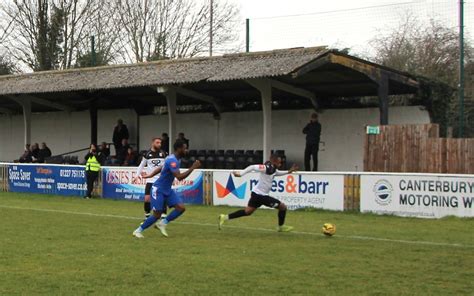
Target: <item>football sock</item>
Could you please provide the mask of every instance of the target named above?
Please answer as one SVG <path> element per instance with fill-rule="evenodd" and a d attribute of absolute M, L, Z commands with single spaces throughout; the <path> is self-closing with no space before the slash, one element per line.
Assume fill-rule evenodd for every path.
<path fill-rule="evenodd" d="M 163 218 L 163 223 L 166 224 L 174 220 L 184 213 L 184 211 L 179 211 L 175 209 L 164 219 Z"/>
<path fill-rule="evenodd" d="M 150 215 L 151 207 L 150 202 L 144 202 L 144 208 L 145 216 L 147 219 Z"/>
<path fill-rule="evenodd" d="M 158 220 L 154 215 L 150 215 L 144 222 L 141 226 L 141 229 L 144 230 L 151 226 L 152 225 Z"/>
<path fill-rule="evenodd" d="M 247 216 L 246 212 L 244 211 L 246 210 L 240 210 L 236 211 L 228 215 L 228 219 L 235 219 L 240 217 Z"/>
<path fill-rule="evenodd" d="M 279 210 L 278 215 L 278 220 L 279 226 L 280 226 L 284 225 L 286 214 L 286 210 Z"/>

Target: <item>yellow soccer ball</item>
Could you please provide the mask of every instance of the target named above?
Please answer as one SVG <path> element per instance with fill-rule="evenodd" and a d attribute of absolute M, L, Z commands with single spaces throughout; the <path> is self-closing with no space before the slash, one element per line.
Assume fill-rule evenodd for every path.
<path fill-rule="evenodd" d="M 327 236 L 333 236 L 336 232 L 336 226 L 333 224 L 329 223 L 325 223 L 322 228 L 322 233 Z"/>

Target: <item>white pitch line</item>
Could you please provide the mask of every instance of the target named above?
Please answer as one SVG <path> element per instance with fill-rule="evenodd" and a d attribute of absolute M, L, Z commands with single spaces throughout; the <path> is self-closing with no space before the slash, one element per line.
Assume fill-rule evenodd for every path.
<path fill-rule="evenodd" d="M 394 239 L 383 238 L 364 236 L 350 235 L 346 236 L 342 235 L 337 235 L 337 237 L 355 240 L 362 240 L 379 241 L 396 243 L 420 245 L 453 247 L 466 248 L 474 248 L 474 245 L 470 245 L 457 243 L 446 243 L 426 241 L 418 241 Z M 134 220 L 142 220 L 142 218 L 129 216 L 105 214 L 100 214 L 85 212 L 79 212 L 60 210 L 40 208 L 35 208 L 23 207 L 0 205 L 0 208 L 23 210 L 27 210 L 56 213 L 77 215 L 110 218 Z M 252 227 L 244 227 L 240 226 L 226 225 L 225 228 L 231 228 L 245 230 L 269 232 L 274 232 L 277 230 L 273 229 Z M 190 225 L 212 227 L 217 227 L 217 223 L 213 224 L 209 223 L 175 221 L 174 224 Z M 301 235 L 323 236 L 323 234 L 311 232 L 293 231 L 290 233 Z"/>

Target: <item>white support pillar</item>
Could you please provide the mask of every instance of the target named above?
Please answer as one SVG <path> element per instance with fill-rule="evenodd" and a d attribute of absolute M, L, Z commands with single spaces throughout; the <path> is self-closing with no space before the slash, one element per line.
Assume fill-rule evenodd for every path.
<path fill-rule="evenodd" d="M 175 90 L 171 88 L 166 88 L 166 90 L 162 93 L 166 96 L 167 102 L 168 115 L 169 127 L 169 139 L 170 137 L 169 146 L 169 150 L 171 154 L 173 150 L 173 148 L 174 140 L 176 136 L 176 114 L 177 98 L 177 94 Z"/>
<path fill-rule="evenodd" d="M 272 135 L 272 127 L 271 129 L 272 122 L 271 118 L 272 114 L 272 86 L 270 80 L 263 80 L 259 79 L 257 80 L 247 80 L 247 82 L 259 91 L 261 95 L 262 108 L 263 114 L 263 155 L 264 161 L 269 159 L 271 153 L 271 149 L 272 141 L 271 143 Z"/>
<path fill-rule="evenodd" d="M 272 129 L 271 128 L 272 122 L 271 118 L 272 114 L 271 110 L 272 106 L 272 90 L 270 84 L 267 84 L 260 90 L 261 94 L 262 105 L 263 117 L 263 144 L 264 160 L 268 160 L 270 158 L 271 150 Z"/>
<path fill-rule="evenodd" d="M 27 99 L 22 99 L 20 102 L 21 105 L 23 110 L 24 128 L 24 144 L 31 144 L 31 101 Z"/>
<path fill-rule="evenodd" d="M 26 96 L 6 96 L 17 103 L 21 106 L 23 111 L 24 127 L 24 145 L 29 144 L 31 144 L 31 104 L 32 100 L 30 97 Z"/>

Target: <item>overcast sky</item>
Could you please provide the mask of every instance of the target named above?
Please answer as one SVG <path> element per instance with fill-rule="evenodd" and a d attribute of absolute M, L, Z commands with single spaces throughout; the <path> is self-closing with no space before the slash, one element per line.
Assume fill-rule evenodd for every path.
<path fill-rule="evenodd" d="M 433 17 L 455 28 L 458 23 L 458 0 L 412 0 L 336 0 L 332 1 L 322 0 L 232 0 L 240 6 L 241 16 L 240 28 L 243 43 L 245 31 L 244 19 L 250 17 L 250 29 L 251 51 L 304 46 L 327 45 L 339 48 L 351 47 L 353 52 L 365 54 L 370 54 L 370 49 L 367 43 L 374 35 L 383 33 L 397 26 L 402 16 L 409 12 L 424 22 Z M 465 0 L 465 19 L 466 31 L 471 37 L 474 32 L 474 0 Z"/>

